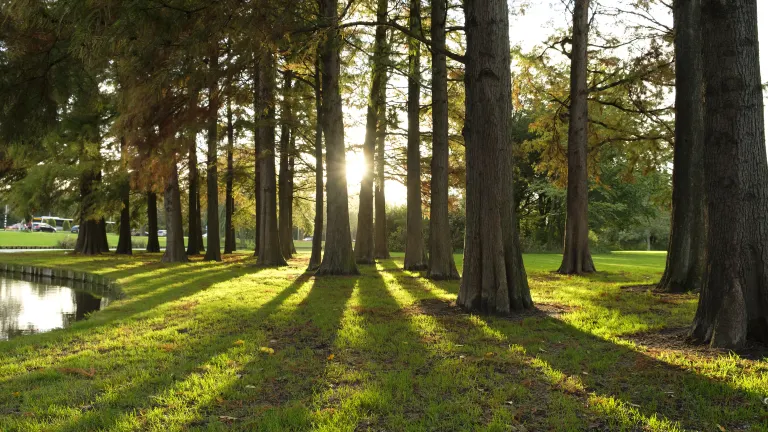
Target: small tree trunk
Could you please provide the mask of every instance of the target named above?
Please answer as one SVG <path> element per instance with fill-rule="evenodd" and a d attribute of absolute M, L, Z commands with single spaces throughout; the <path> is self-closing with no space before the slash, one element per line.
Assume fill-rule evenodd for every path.
<path fill-rule="evenodd" d="M 672 215 L 670 237 L 665 271 L 657 289 L 664 292 L 686 292 L 700 289 L 706 269 L 706 209 L 704 188 L 703 147 L 704 110 L 700 20 L 701 16 L 701 0 L 675 0 L 674 4 L 676 73 L 674 166 L 672 182 Z"/>
<path fill-rule="evenodd" d="M 211 52 L 209 67 L 210 80 L 209 87 L 209 93 L 207 147 L 207 173 L 206 177 L 207 183 L 207 240 L 205 261 L 221 261 L 221 248 L 219 224 L 218 179 L 217 165 L 218 161 L 218 113 L 219 105 L 218 64 L 218 44 L 214 43 Z"/>
<path fill-rule="evenodd" d="M 236 250 L 235 233 L 233 225 L 234 202 L 233 191 L 233 178 L 234 174 L 233 161 L 234 132 L 233 125 L 233 115 L 231 101 L 231 96 L 227 97 L 227 157 L 226 180 L 225 203 L 225 235 L 224 254 L 231 254 Z"/>
<path fill-rule="evenodd" d="M 296 134 L 293 128 L 290 132 L 289 157 L 288 163 L 289 165 L 288 170 L 289 174 L 288 181 L 288 189 L 287 198 L 289 201 L 289 212 L 290 214 L 289 219 L 293 222 L 293 209 L 294 187 L 295 164 L 296 142 Z M 294 241 L 293 230 L 291 230 L 290 242 L 290 246 L 293 256 L 297 253 Z"/>
<path fill-rule="evenodd" d="M 199 253 L 205 251 L 203 233 L 202 216 L 201 197 L 203 189 L 201 186 L 202 182 L 201 179 L 201 172 L 198 166 L 197 171 L 197 176 L 198 182 L 196 200 L 196 206 L 195 213 L 196 211 L 195 221 L 197 225 L 196 233 L 198 238 L 198 245 Z"/>
<path fill-rule="evenodd" d="M 431 279 L 460 279 L 453 256 L 448 210 L 448 176 L 449 154 L 448 140 L 449 136 L 448 112 L 447 74 L 446 56 L 440 52 L 445 49 L 445 23 L 447 15 L 447 0 L 432 0 L 431 15 L 431 34 L 433 47 L 432 62 L 432 112 L 433 134 L 431 170 L 431 188 L 429 246 L 430 250 L 427 277 Z"/>
<path fill-rule="evenodd" d="M 160 252 L 159 239 L 158 240 L 157 201 L 157 196 L 155 192 L 149 191 L 147 193 L 147 218 L 148 222 L 147 231 L 148 238 L 146 251 L 148 252 L 155 253 Z"/>
<path fill-rule="evenodd" d="M 573 16 L 573 48 L 571 54 L 571 73 L 570 92 L 571 98 L 569 122 L 568 149 L 568 171 L 566 229 L 562 264 L 557 272 L 564 274 L 575 274 L 590 273 L 595 271 L 589 247 L 588 232 L 588 182 L 587 161 L 588 121 L 587 54 L 589 23 L 589 0 L 575 0 Z"/>
<path fill-rule="evenodd" d="M 338 0 L 320 0 L 320 17 L 329 28 L 321 49 L 323 120 L 323 129 L 326 142 L 326 150 L 328 170 L 327 177 L 328 222 L 325 252 L 320 266 L 315 275 L 346 275 L 359 274 L 355 261 L 351 240 L 347 186 L 342 103 L 339 86 L 340 64 L 340 50 L 341 40 L 338 29 Z"/>
<path fill-rule="evenodd" d="M 187 255 L 197 255 L 200 253 L 199 232 L 201 225 L 199 214 L 199 198 L 198 191 L 199 185 L 197 155 L 197 148 L 194 136 L 190 140 L 188 159 L 188 168 L 189 172 L 188 177 L 189 188 L 188 195 L 188 228 Z"/>
<path fill-rule="evenodd" d="M 322 108 L 321 85 L 321 73 L 318 60 L 315 65 L 315 75 L 314 80 L 316 120 L 315 129 L 315 143 L 316 179 L 314 228 L 312 240 L 312 251 L 308 267 L 308 271 L 314 271 L 320 267 L 322 251 L 322 243 L 324 219 L 324 189 L 322 131 Z"/>
<path fill-rule="evenodd" d="M 119 238 L 117 247 L 116 254 L 132 255 L 131 231 L 130 210 L 130 178 L 127 169 L 128 156 L 126 143 L 124 138 L 121 138 L 121 144 L 122 174 L 124 177 L 120 185 L 120 191 L 122 206 L 120 216 Z"/>
<path fill-rule="evenodd" d="M 509 135 L 511 115 L 511 89 L 508 9 L 506 0 L 468 0 L 464 3 L 467 40 L 465 84 L 466 88 L 466 118 L 465 129 L 467 173 L 467 211 L 464 268 L 457 304 L 468 310 L 509 315 L 510 311 L 533 307 L 520 249 L 514 202 L 512 148 Z"/>
<path fill-rule="evenodd" d="M 421 77 L 420 42 L 413 38 L 408 38 L 409 53 L 408 102 L 407 100 L 408 118 L 407 159 L 407 198 L 406 239 L 404 265 L 405 270 L 417 271 L 427 269 L 426 251 L 423 238 L 423 227 L 421 185 L 420 123 L 420 95 Z M 421 11 L 420 0 L 410 0 L 409 28 L 412 33 L 417 34 L 421 33 Z"/>
<path fill-rule="evenodd" d="M 758 42 L 757 0 L 735 0 L 726 3 L 719 0 L 702 0 L 703 57 L 705 90 L 704 168 L 707 174 L 708 230 L 707 269 L 691 333 L 692 338 L 722 348 L 742 348 L 748 339 L 768 343 L 768 161 L 766 153 Z"/>
<path fill-rule="evenodd" d="M 261 203 L 262 199 L 261 194 L 261 163 L 260 159 L 261 155 L 260 135 L 261 125 L 265 116 L 263 112 L 264 106 L 264 102 L 260 94 L 261 90 L 259 67 L 258 61 L 254 61 L 253 84 L 254 129 L 253 133 L 254 139 L 254 152 L 255 156 L 254 163 L 254 190 L 255 212 L 255 225 L 254 234 L 255 248 L 254 255 L 258 256 L 260 248 L 261 238 Z"/>
<path fill-rule="evenodd" d="M 173 153 L 171 156 L 171 165 L 166 182 L 164 194 L 164 205 L 166 217 L 167 230 L 166 247 L 165 252 L 162 258 L 162 262 L 187 262 L 188 260 L 184 247 L 183 226 L 178 178 L 178 172 L 176 164 L 176 157 Z"/>
<path fill-rule="evenodd" d="M 292 258 L 292 231 L 293 225 L 291 216 L 292 196 L 292 192 L 290 189 L 291 175 L 289 163 L 290 155 L 292 151 L 290 147 L 291 139 L 291 112 L 292 108 L 290 98 L 290 94 L 292 90 L 292 71 L 287 71 L 284 77 L 283 96 L 281 110 L 280 164 L 279 175 L 279 209 L 278 213 L 279 221 L 278 227 L 280 240 L 281 252 L 286 260 Z"/>

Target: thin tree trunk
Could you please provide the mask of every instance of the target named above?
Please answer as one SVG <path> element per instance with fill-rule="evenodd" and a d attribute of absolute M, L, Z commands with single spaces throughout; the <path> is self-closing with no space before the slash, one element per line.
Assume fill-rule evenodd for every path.
<path fill-rule="evenodd" d="M 757 0 L 735 0 L 725 3 L 720 0 L 703 0 L 702 5 L 703 56 L 705 91 L 704 167 L 707 174 L 708 230 L 708 246 L 707 269 L 691 333 L 692 338 L 722 348 L 741 348 L 749 339 L 768 343 L 768 161 L 766 153 L 758 42 Z"/>
<path fill-rule="evenodd" d="M 233 115 L 231 101 L 231 96 L 227 97 L 227 157 L 226 180 L 225 203 L 225 235 L 224 254 L 231 254 L 236 250 L 235 233 L 232 219 L 234 211 L 233 182 L 234 173 L 233 162 L 234 131 L 233 120 Z"/>
<path fill-rule="evenodd" d="M 385 181 L 385 156 L 386 134 L 387 127 L 386 120 L 386 100 L 387 74 L 385 68 L 384 81 L 380 89 L 381 92 L 379 98 L 381 102 L 381 106 L 377 113 L 377 130 L 376 149 L 374 161 L 375 167 L 374 190 L 375 219 L 374 224 L 374 257 L 377 259 L 386 259 L 390 258 L 388 246 L 388 234 L 386 216 Z M 384 60 L 386 64 L 389 55 Z M 385 51 L 389 49 L 388 45 Z"/>
<path fill-rule="evenodd" d="M 704 110 L 700 20 L 701 16 L 701 0 L 674 0 L 676 75 L 674 166 L 672 182 L 672 218 L 666 268 L 657 289 L 666 292 L 682 292 L 700 290 L 706 270 L 706 208 L 704 187 L 703 148 Z"/>
<path fill-rule="evenodd" d="M 324 219 L 324 185 L 323 164 L 322 127 L 323 123 L 322 116 L 321 75 L 319 60 L 315 63 L 315 73 L 314 82 L 316 119 L 315 130 L 315 142 L 316 178 L 314 230 L 312 240 L 312 251 L 308 267 L 308 271 L 315 271 L 320 265 L 322 256 L 322 243 Z"/>
<path fill-rule="evenodd" d="M 147 191 L 147 221 L 148 219 L 147 232 L 148 238 L 146 251 L 153 253 L 160 252 L 159 239 L 158 240 L 157 201 L 157 197 L 156 193 L 152 191 Z"/>
<path fill-rule="evenodd" d="M 446 56 L 441 53 L 445 48 L 445 27 L 447 16 L 447 0 L 432 0 L 431 9 L 431 35 L 433 47 L 432 62 L 432 113 L 433 133 L 431 171 L 431 188 L 429 246 L 430 250 L 427 277 L 431 279 L 460 279 L 453 256 L 448 211 L 448 182 L 449 142 L 447 76 Z"/>
<path fill-rule="evenodd" d="M 117 247 L 116 254 L 132 255 L 131 231 L 130 210 L 130 178 L 127 169 L 128 156 L 127 153 L 127 146 L 124 138 L 121 138 L 121 154 L 122 174 L 124 177 L 120 185 L 120 191 L 122 206 L 120 216 L 119 238 Z"/>
<path fill-rule="evenodd" d="M 321 264 L 315 275 L 346 275 L 359 274 L 355 261 L 350 232 L 345 153 L 343 115 L 339 85 L 341 40 L 338 30 L 338 0 L 320 0 L 320 18 L 330 27 L 321 47 L 323 120 L 323 129 L 326 142 L 327 169 L 327 204 L 328 221 L 325 250 Z"/>
<path fill-rule="evenodd" d="M 221 248 L 219 224 L 218 179 L 217 165 L 218 161 L 218 113 L 219 105 L 218 64 L 218 44 L 214 43 L 211 52 L 209 67 L 210 80 L 209 87 L 209 94 L 207 144 L 207 173 L 206 177 L 207 183 L 207 239 L 205 261 L 221 261 Z"/>
<path fill-rule="evenodd" d="M 199 199 L 198 190 L 199 186 L 197 154 L 197 147 L 194 137 L 191 137 L 188 155 L 188 168 L 189 172 L 188 177 L 189 189 L 188 194 L 189 198 L 188 207 L 188 228 L 187 255 L 198 255 L 200 251 L 199 235 L 198 231 L 201 227 L 199 212 Z"/>
<path fill-rule="evenodd" d="M 197 228 L 196 232 L 198 240 L 197 242 L 198 244 L 199 253 L 205 251 L 203 233 L 202 215 L 201 198 L 202 193 L 203 189 L 201 186 L 203 182 L 201 180 L 201 171 L 197 165 L 197 182 L 196 209 L 196 213 L 195 220 L 197 224 Z"/>
<path fill-rule="evenodd" d="M 293 221 L 294 180 L 295 170 L 296 137 L 295 129 L 291 129 L 290 133 L 289 154 L 289 158 L 288 162 L 289 166 L 288 189 L 287 197 L 289 201 L 289 212 L 290 214 L 289 219 Z M 296 248 L 294 243 L 293 230 L 292 228 L 290 239 L 290 246 L 292 254 L 297 254 Z"/>
<path fill-rule="evenodd" d="M 260 248 L 261 218 L 261 176 L 260 163 L 261 152 L 260 135 L 261 123 L 264 117 L 263 109 L 266 109 L 260 93 L 261 86 L 260 81 L 259 65 L 258 61 L 254 61 L 253 84 L 254 129 L 253 133 L 254 139 L 254 152 L 255 156 L 254 163 L 254 189 L 255 211 L 255 225 L 254 234 L 255 248 L 254 255 L 258 256 Z"/>
<path fill-rule="evenodd" d="M 164 204 L 167 228 L 166 248 L 162 258 L 162 262 L 187 262 L 188 258 L 184 248 L 183 223 L 181 208 L 179 184 L 178 179 L 178 171 L 176 163 L 176 154 L 171 154 L 170 168 L 166 182 L 164 193 Z"/>
<path fill-rule="evenodd" d="M 423 225 L 421 191 L 420 119 L 420 96 L 421 78 L 420 41 L 410 37 L 408 43 L 409 51 L 408 55 L 409 61 L 408 92 L 407 108 L 408 112 L 407 163 L 407 204 L 406 227 L 406 239 L 404 265 L 405 270 L 417 271 L 427 269 L 426 250 L 423 237 Z M 409 28 L 412 33 L 417 34 L 421 33 L 421 9 L 420 0 L 410 0 Z"/>
<path fill-rule="evenodd" d="M 292 193 L 290 186 L 292 173 L 290 172 L 289 157 L 292 151 L 290 148 L 291 138 L 292 107 L 291 105 L 290 94 L 292 90 L 292 71 L 287 71 L 284 76 L 283 95 L 281 110 L 280 164 L 279 175 L 279 209 L 278 213 L 279 221 L 278 225 L 281 251 L 285 259 L 290 259 L 292 256 L 292 231 L 293 225 L 291 217 Z"/>
<path fill-rule="evenodd" d="M 569 129 L 568 140 L 568 172 L 566 226 L 563 259 L 558 272 L 564 274 L 578 274 L 596 272 L 589 249 L 588 230 L 588 177 L 587 166 L 588 122 L 587 53 L 589 22 L 589 0 L 576 0 L 574 4 L 571 60 Z"/>
<path fill-rule="evenodd" d="M 358 264 L 375 264 L 374 219 L 374 157 L 378 132 L 382 125 L 378 125 L 379 117 L 379 111 L 385 109 L 382 97 L 386 90 L 386 64 L 387 34 L 385 25 L 379 25 L 376 29 L 373 51 L 370 94 L 367 110 L 365 139 L 363 147 L 366 169 L 361 182 L 356 240 L 355 245 L 355 257 Z M 388 0 L 377 0 L 377 23 L 384 24 L 387 20 Z"/>
<path fill-rule="evenodd" d="M 522 259 L 514 204 L 512 146 L 509 135 L 511 115 L 511 86 L 508 8 L 506 0 L 468 0 L 464 3 L 467 41 L 465 82 L 466 92 L 466 120 L 464 130 L 466 145 L 467 181 L 467 219 L 466 223 L 464 268 L 457 304 L 467 310 L 509 315 L 510 311 L 533 307 Z"/>

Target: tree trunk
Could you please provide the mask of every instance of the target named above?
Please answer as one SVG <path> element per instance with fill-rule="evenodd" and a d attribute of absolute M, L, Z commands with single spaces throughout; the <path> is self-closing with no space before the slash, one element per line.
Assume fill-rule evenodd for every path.
<path fill-rule="evenodd" d="M 218 179 L 217 165 L 218 161 L 218 113 L 219 105 L 218 64 L 218 44 L 214 43 L 211 52 L 209 68 L 209 94 L 207 144 L 207 173 L 206 177 L 207 183 L 207 239 L 205 261 L 221 261 L 221 248 L 219 222 Z"/>
<path fill-rule="evenodd" d="M 447 73 L 446 56 L 440 52 L 445 49 L 445 27 L 447 15 L 447 0 L 432 0 L 431 9 L 431 35 L 433 47 L 432 62 L 432 115 L 433 131 L 431 173 L 431 187 L 429 245 L 430 250 L 427 277 L 434 280 L 460 279 L 453 256 L 453 249 L 451 240 L 448 210 L 448 193 L 449 137 L 448 114 Z"/>
<path fill-rule="evenodd" d="M 79 217 L 79 229 L 74 252 L 85 255 L 96 255 L 110 251 L 107 243 L 105 225 L 103 218 L 99 219 L 95 219 L 93 215 L 96 205 L 93 189 L 94 184 L 101 181 L 101 173 L 91 170 L 82 175 L 80 185 L 80 195 L 81 199 Z"/>
<path fill-rule="evenodd" d="M 377 122 L 378 126 L 377 134 L 375 160 L 374 198 L 375 210 L 374 235 L 374 257 L 377 259 L 386 259 L 390 258 L 388 246 L 388 236 L 386 216 L 385 181 L 385 156 L 386 134 L 387 127 L 386 120 L 386 99 L 387 75 L 385 70 L 384 77 L 384 81 L 380 89 L 381 93 L 379 97 L 381 102 L 380 108 L 377 114 L 378 118 Z M 386 64 L 387 58 L 384 59 Z"/>
<path fill-rule="evenodd" d="M 672 218 L 666 268 L 657 289 L 666 292 L 682 292 L 700 290 L 706 270 L 706 205 L 704 188 L 703 147 L 704 110 L 700 20 L 701 16 L 701 0 L 674 0 L 676 75 L 674 166 L 672 182 Z"/>
<path fill-rule="evenodd" d="M 338 29 L 338 0 L 320 0 L 320 17 L 330 28 L 321 46 L 323 122 L 323 130 L 326 142 L 327 172 L 327 206 L 328 220 L 325 250 L 321 264 L 315 275 L 346 275 L 359 274 L 355 261 L 350 232 L 346 170 L 343 116 L 339 86 L 341 38 Z"/>
<path fill-rule="evenodd" d="M 421 191 L 420 119 L 420 95 L 421 77 L 420 42 L 413 38 L 409 38 L 408 42 L 409 54 L 408 99 L 407 103 L 408 119 L 407 154 L 407 204 L 406 227 L 406 239 L 404 265 L 405 270 L 417 271 L 427 269 L 426 251 L 423 238 L 423 225 Z M 410 0 L 409 28 L 412 33 L 417 34 L 421 33 L 421 11 L 420 0 Z"/>
<path fill-rule="evenodd" d="M 558 272 L 562 274 L 578 274 L 596 272 L 589 249 L 588 230 L 588 179 L 587 164 L 588 122 L 587 53 L 589 22 L 589 0 L 576 0 L 574 5 L 571 61 L 569 130 L 568 139 L 568 172 L 566 226 L 563 259 Z"/>
<path fill-rule="evenodd" d="M 316 182 L 314 228 L 312 240 L 312 250 L 308 268 L 309 271 L 315 271 L 319 267 L 321 262 L 324 216 L 324 183 L 323 166 L 322 127 L 323 123 L 322 116 L 321 75 L 319 60 L 315 65 L 315 74 L 314 81 L 316 119 L 315 132 Z"/>
<path fill-rule="evenodd" d="M 467 41 L 465 82 L 466 92 L 466 118 L 464 133 L 466 145 L 467 187 L 466 195 L 467 205 L 464 268 L 457 304 L 467 310 L 508 315 L 511 311 L 533 307 L 522 259 L 514 204 L 512 146 L 509 135 L 511 116 L 511 89 L 508 9 L 506 0 L 466 0 L 465 15 Z"/>
<path fill-rule="evenodd" d="M 260 240 L 257 264 L 263 266 L 282 266 L 287 265 L 280 246 L 280 239 L 278 231 L 277 206 L 277 185 L 275 165 L 275 108 L 276 68 L 274 54 L 268 53 L 263 56 L 259 66 L 259 97 L 261 104 L 259 111 L 262 117 L 259 121 L 259 147 L 261 151 L 259 158 L 261 162 L 260 167 L 261 181 Z"/>
<path fill-rule="evenodd" d="M 281 251 L 285 259 L 290 259 L 293 253 L 292 246 L 292 231 L 293 227 L 291 210 L 292 202 L 292 192 L 291 188 L 292 178 L 289 161 L 290 155 L 293 151 L 290 147 L 292 136 L 291 125 L 292 119 L 290 94 L 292 90 L 292 71 L 287 71 L 284 77 L 283 96 L 281 110 L 280 164 L 279 175 L 279 209 L 278 213 L 279 221 L 278 225 Z"/>
<path fill-rule="evenodd" d="M 294 181 L 295 171 L 296 137 L 295 129 L 292 129 L 290 133 L 291 140 L 289 146 L 289 182 L 288 186 L 289 190 L 287 194 L 289 201 L 289 209 L 290 215 L 289 219 L 293 222 L 293 209 L 294 189 L 295 185 Z M 294 241 L 293 230 L 291 230 L 290 245 L 292 254 L 297 254 L 297 252 Z"/>
<path fill-rule="evenodd" d="M 358 264 L 375 264 L 374 221 L 374 157 L 378 132 L 383 125 L 378 124 L 380 111 L 385 109 L 385 102 L 382 98 L 386 91 L 386 62 L 387 36 L 385 24 L 387 20 L 388 0 L 377 0 L 377 23 L 381 24 L 376 29 L 371 66 L 372 72 L 370 94 L 367 110 L 365 139 L 363 147 L 366 169 L 361 182 L 356 240 L 355 245 L 355 257 Z"/>
<path fill-rule="evenodd" d="M 167 228 L 166 248 L 162 258 L 162 262 L 187 262 L 188 260 L 184 247 L 183 225 L 178 178 L 178 170 L 176 164 L 176 156 L 172 153 L 170 168 L 166 182 L 164 193 L 164 204 Z"/>
<path fill-rule="evenodd" d="M 120 190 L 122 205 L 120 216 L 119 238 L 117 247 L 116 254 L 132 255 L 131 231 L 130 210 L 130 178 L 127 169 L 128 155 L 126 154 L 127 150 L 125 139 L 121 137 L 121 145 L 122 173 L 125 177 L 121 179 Z"/>
<path fill-rule="evenodd" d="M 707 174 L 708 220 L 708 246 L 707 269 L 691 334 L 694 340 L 709 342 L 713 347 L 740 348 L 749 339 L 768 343 L 768 161 L 766 157 L 765 136 L 759 58 L 756 0 L 736 0 L 726 3 L 719 0 L 703 0 L 702 5 L 703 56 L 705 91 L 704 169 Z"/>
<path fill-rule="evenodd" d="M 197 180 L 198 188 L 197 186 L 196 205 L 196 214 L 195 221 L 197 224 L 197 229 L 196 231 L 198 239 L 198 245 L 199 253 L 205 251 L 203 232 L 202 217 L 201 196 L 203 190 L 201 186 L 202 183 L 201 178 L 201 172 L 198 165 L 197 170 Z"/>
<path fill-rule="evenodd" d="M 226 180 L 225 203 L 225 231 L 224 254 L 231 254 L 236 250 L 235 231 L 233 225 L 234 202 L 233 191 L 233 178 L 234 174 L 233 161 L 234 132 L 233 125 L 233 117 L 231 101 L 231 96 L 227 97 L 227 157 Z"/>
<path fill-rule="evenodd" d="M 254 234 L 255 248 L 254 255 L 258 256 L 260 248 L 261 216 L 261 172 L 260 167 L 261 163 L 260 159 L 261 155 L 260 134 L 261 127 L 260 123 L 263 122 L 264 114 L 262 110 L 266 109 L 260 93 L 261 84 L 260 83 L 259 62 L 254 60 L 253 85 L 254 129 L 253 133 L 254 139 L 254 152 L 255 156 L 254 163 L 254 189 L 255 211 L 255 225 Z"/>
<path fill-rule="evenodd" d="M 201 229 L 198 188 L 199 188 L 198 168 L 197 157 L 197 148 L 195 138 L 191 136 L 188 157 L 188 164 L 189 176 L 188 181 L 189 185 L 188 220 L 188 228 L 187 255 L 198 255 L 200 252 L 199 234 L 198 230 Z"/>
<path fill-rule="evenodd" d="M 148 219 L 147 232 L 148 238 L 146 251 L 153 253 L 160 252 L 160 249 L 158 236 L 157 207 L 157 196 L 155 192 L 149 191 L 147 193 L 147 221 Z"/>

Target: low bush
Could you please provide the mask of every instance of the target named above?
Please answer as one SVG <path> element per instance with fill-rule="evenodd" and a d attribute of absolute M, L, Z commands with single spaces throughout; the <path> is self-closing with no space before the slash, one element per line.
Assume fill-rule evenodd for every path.
<path fill-rule="evenodd" d="M 67 236 L 57 241 L 57 247 L 61 249 L 74 249 L 75 247 L 77 238 L 74 236 Z"/>

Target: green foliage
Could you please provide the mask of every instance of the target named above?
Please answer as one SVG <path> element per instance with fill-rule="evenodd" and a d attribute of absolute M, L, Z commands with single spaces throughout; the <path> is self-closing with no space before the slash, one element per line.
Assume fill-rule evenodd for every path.
<path fill-rule="evenodd" d="M 62 230 L 66 232 L 70 232 L 72 227 L 70 221 L 66 220 L 63 222 L 62 229 Z"/>

